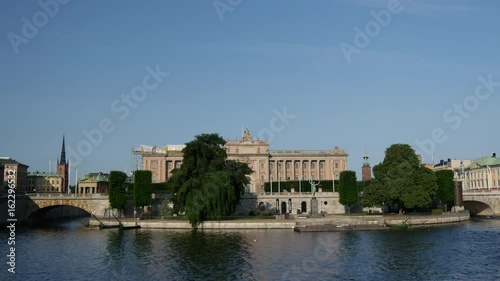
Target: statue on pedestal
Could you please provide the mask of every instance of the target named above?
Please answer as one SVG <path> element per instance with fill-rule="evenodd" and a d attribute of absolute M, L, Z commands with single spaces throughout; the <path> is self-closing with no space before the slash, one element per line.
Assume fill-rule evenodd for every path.
<path fill-rule="evenodd" d="M 320 182 L 319 180 L 316 184 L 311 178 L 309 181 L 309 182 L 311 186 L 312 196 L 314 198 L 315 198 L 315 194 L 317 189 L 316 188 L 320 183 Z"/>

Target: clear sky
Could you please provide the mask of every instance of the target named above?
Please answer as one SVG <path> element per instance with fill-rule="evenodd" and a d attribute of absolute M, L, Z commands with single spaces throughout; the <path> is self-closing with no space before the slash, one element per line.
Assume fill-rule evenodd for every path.
<path fill-rule="evenodd" d="M 0 1 L 0 109 L 3 127 L 0 142 L 0 156 L 9 156 L 30 166 L 29 171 L 47 171 L 50 159 L 54 165 L 60 152 L 62 136 L 66 136 L 67 149 L 80 150 L 79 176 L 89 172 L 131 169 L 131 148 L 141 145 L 181 144 L 192 140 L 195 134 L 216 132 L 227 138 L 240 138 L 242 126 L 249 129 L 254 137 L 270 135 L 270 149 L 331 149 L 336 145 L 349 152 L 348 168 L 357 172 L 360 178 L 363 153 L 369 152 L 372 166 L 383 160 L 385 148 L 395 143 L 407 143 L 424 154 L 424 162 L 450 158 L 478 158 L 499 150 L 500 58 L 499 16 L 500 1 L 401 1 L 399 5 L 385 1 L 260 1 L 254 0 L 180 1 L 69 1 L 64 5 L 54 1 Z M 102 131 L 102 139 L 90 140 L 84 132 Z M 278 118 L 285 108 L 289 118 Z M 134 93 L 135 100 L 122 99 Z M 150 75 L 158 69 L 156 80 Z M 139 91 L 148 88 L 145 96 Z M 422 142 L 434 136 L 434 141 Z"/>

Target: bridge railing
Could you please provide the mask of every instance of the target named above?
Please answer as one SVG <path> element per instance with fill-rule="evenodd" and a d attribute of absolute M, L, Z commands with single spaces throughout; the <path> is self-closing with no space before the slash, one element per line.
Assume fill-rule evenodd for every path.
<path fill-rule="evenodd" d="M 83 194 L 79 193 L 80 194 L 54 193 L 36 193 L 30 192 L 32 193 L 28 193 L 25 195 L 32 197 L 47 197 L 62 198 L 60 197 L 67 198 L 75 198 L 81 197 L 79 198 L 87 197 L 85 198 L 92 197 L 99 197 L 108 196 L 108 194 L 102 193 L 98 193 L 94 194 L 90 193 Z"/>

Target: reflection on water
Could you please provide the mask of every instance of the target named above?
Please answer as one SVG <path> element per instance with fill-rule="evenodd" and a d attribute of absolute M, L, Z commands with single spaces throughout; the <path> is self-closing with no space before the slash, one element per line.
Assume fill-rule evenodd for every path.
<path fill-rule="evenodd" d="M 391 231 L 320 233 L 295 233 L 290 230 L 202 231 L 182 231 L 141 229 L 121 231 L 117 229 L 98 230 L 85 227 L 77 220 L 33 229 L 23 228 L 16 230 L 17 280 L 472 280 L 500 280 L 500 251 L 496 250 L 500 241 L 500 220 L 475 220 L 462 224 L 441 227 Z M 3 270 L 0 280 L 15 280 Z M 2 241 L 6 241 L 7 232 L 1 231 Z"/>

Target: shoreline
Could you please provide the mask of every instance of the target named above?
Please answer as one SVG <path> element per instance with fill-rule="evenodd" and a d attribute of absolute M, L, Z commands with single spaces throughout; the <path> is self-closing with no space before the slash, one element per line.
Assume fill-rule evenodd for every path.
<path fill-rule="evenodd" d="M 288 229 L 303 232 L 316 231 L 339 231 L 352 230 L 356 231 L 393 229 L 391 225 L 399 226 L 408 218 L 408 215 L 371 215 L 367 216 L 331 215 L 319 218 L 273 219 L 244 219 L 212 221 L 206 221 L 199 225 L 197 229 L 227 229 L 231 230 L 242 229 Z M 470 216 L 469 212 L 461 212 L 457 213 L 444 213 L 441 215 L 419 215 L 411 216 L 407 223 L 409 228 L 433 226 L 464 222 L 469 220 Z M 193 229 L 187 220 L 172 220 L 152 219 L 150 220 L 138 220 L 137 223 L 141 228 L 154 229 Z M 125 226 L 135 226 L 134 218 L 123 218 L 119 220 Z M 119 225 L 115 219 L 103 219 L 99 219 L 106 225 Z M 89 227 L 99 227 L 99 222 L 92 217 L 89 221 Z"/>

